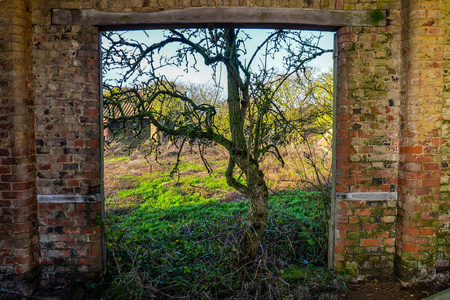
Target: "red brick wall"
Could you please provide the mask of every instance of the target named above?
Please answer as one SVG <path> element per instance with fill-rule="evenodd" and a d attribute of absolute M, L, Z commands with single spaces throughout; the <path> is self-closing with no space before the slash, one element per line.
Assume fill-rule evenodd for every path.
<path fill-rule="evenodd" d="M 336 95 L 337 102 L 336 159 L 336 185 L 334 255 L 336 269 L 357 277 L 392 274 L 395 249 L 395 234 L 397 214 L 397 200 L 399 136 L 400 86 L 399 78 L 400 74 L 400 2 L 386 3 L 377 4 L 376 9 L 389 9 L 388 18 L 389 27 L 367 28 L 356 27 L 339 29 L 337 34 L 338 48 L 337 88 Z"/>
<path fill-rule="evenodd" d="M 98 30 L 94 27 L 66 26 L 50 26 L 50 11 L 46 5 L 46 1 L 34 1 L 33 21 L 34 25 L 33 41 L 36 91 L 36 150 L 38 194 L 45 195 L 73 194 L 78 195 L 93 194 L 97 193 L 100 182 L 99 74 Z M 56 4 L 49 8 L 59 8 Z"/>
<path fill-rule="evenodd" d="M 374 275 L 394 272 L 403 281 L 427 280 L 433 278 L 436 270 L 436 261 L 439 255 L 444 262 L 448 256 L 445 231 L 447 227 L 448 197 L 440 193 L 443 95 L 444 81 L 444 1 L 403 1 L 388 10 L 391 19 L 383 37 L 378 28 L 343 28 L 338 31 L 340 54 L 337 99 L 338 103 L 337 120 L 336 210 L 335 263 L 336 267 L 354 275 Z M 441 215 L 440 246 L 437 238 L 440 214 Z"/>
<path fill-rule="evenodd" d="M 402 90 L 401 133 L 399 165 L 399 195 L 396 246 L 396 275 L 403 281 L 419 280 L 433 279 L 436 269 L 437 241 L 437 232 L 439 221 L 439 202 L 441 158 L 440 152 L 442 128 L 443 80 L 444 10 L 444 1 L 404 1 L 403 26 L 403 40 L 402 51 L 403 57 Z"/>
<path fill-rule="evenodd" d="M 442 151 L 441 174 L 440 201 L 439 214 L 438 243 L 437 264 L 438 270 L 450 269 L 450 184 L 450 101 L 450 3 L 446 3 L 445 8 L 445 19 L 446 23 L 445 32 L 444 61 L 444 98 L 442 136 Z"/>
<path fill-rule="evenodd" d="M 36 184 L 34 151 L 34 120 L 33 97 L 33 84 L 31 50 L 31 28 L 30 1 L 0 1 L 0 171 L 0 289 L 7 288 L 17 293 L 28 294 L 35 288 L 38 261 L 37 250 L 37 223 Z"/>
<path fill-rule="evenodd" d="M 66 200 L 59 198 L 56 203 L 54 198 L 44 198 L 40 200 L 39 207 L 39 225 L 40 243 L 39 241 L 42 273 L 41 285 L 45 287 L 64 286 L 76 280 L 82 280 L 98 278 L 102 267 L 101 219 L 98 213 L 101 208 L 101 202 L 97 198 L 87 199 L 70 199 Z"/>
<path fill-rule="evenodd" d="M 220 3 L 224 6 L 258 6 L 360 10 L 365 9 L 380 9 L 388 11 L 388 27 L 341 28 L 338 32 L 338 75 L 337 104 L 335 212 L 332 224 L 335 269 L 358 277 L 395 273 L 401 280 L 412 281 L 432 278 L 436 267 L 446 267 L 449 263 L 449 195 L 449 103 L 450 37 L 450 5 L 443 0 L 428 1 L 408 0 L 379 1 L 365 0 L 299 1 L 277 0 L 227 0 Z M 99 9 L 113 11 L 154 11 L 164 9 L 215 5 L 209 0 L 178 1 L 68 0 L 0 0 L 0 288 L 30 292 L 36 279 L 41 278 L 44 286 L 65 285 L 72 280 L 95 278 L 101 271 L 101 198 L 99 71 L 98 29 L 94 27 L 51 25 L 50 16 L 52 8 L 85 9 Z M 42 275 L 36 273 L 40 261 Z"/>
<path fill-rule="evenodd" d="M 33 45 L 34 71 L 36 90 L 35 100 L 36 118 L 36 142 L 37 186 L 39 209 L 39 237 L 41 272 L 41 285 L 47 287 L 68 285 L 73 280 L 91 279 L 99 276 L 102 267 L 101 214 L 100 116 L 99 107 L 99 34 L 97 28 L 84 26 L 59 26 L 51 25 L 51 8 L 67 7 L 68 1 L 33 1 Z M 90 8 L 90 1 L 77 1 L 71 1 L 72 8 Z"/>

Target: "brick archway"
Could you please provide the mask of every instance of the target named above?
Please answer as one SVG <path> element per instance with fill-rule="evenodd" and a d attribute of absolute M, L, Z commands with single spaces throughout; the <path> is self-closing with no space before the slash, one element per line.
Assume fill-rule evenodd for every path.
<path fill-rule="evenodd" d="M 128 26 L 207 26 L 212 23 L 230 24 L 246 22 L 245 26 L 319 27 L 337 30 L 338 68 L 336 92 L 335 165 L 333 220 L 330 221 L 332 267 L 357 277 L 395 273 L 403 281 L 431 280 L 437 269 L 448 267 L 450 258 L 449 227 L 448 135 L 448 58 L 450 54 L 450 8 L 441 0 L 427 2 L 394 0 L 381 2 L 344 0 L 328 1 L 274 1 L 268 6 L 265 1 L 225 1 L 216 7 L 207 1 L 135 1 L 125 5 L 124 1 L 76 0 L 14 0 L 1 2 L 0 25 L 1 87 L 0 119 L 0 289 L 30 293 L 38 283 L 45 286 L 65 285 L 72 280 L 97 278 L 102 268 L 101 209 L 102 202 L 100 95 L 98 29 Z"/>

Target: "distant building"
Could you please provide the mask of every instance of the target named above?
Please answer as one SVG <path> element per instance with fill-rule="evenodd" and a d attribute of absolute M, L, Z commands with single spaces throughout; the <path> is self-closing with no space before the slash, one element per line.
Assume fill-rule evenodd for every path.
<path fill-rule="evenodd" d="M 113 107 L 109 106 L 105 106 L 103 110 L 104 137 L 105 141 L 110 141 L 113 137 L 114 134 L 120 132 L 120 137 L 123 139 L 132 139 L 141 131 L 143 132 L 139 135 L 139 139 L 146 139 L 151 137 L 157 130 L 155 126 L 150 121 L 150 117 L 144 117 L 138 121 L 136 119 L 128 121 L 119 120 L 124 117 L 131 117 L 139 113 L 138 109 L 134 103 L 124 101 L 118 106 Z"/>

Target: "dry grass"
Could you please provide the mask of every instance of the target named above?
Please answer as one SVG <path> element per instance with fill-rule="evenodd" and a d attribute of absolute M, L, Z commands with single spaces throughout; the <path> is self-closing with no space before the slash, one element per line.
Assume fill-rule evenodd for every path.
<path fill-rule="evenodd" d="M 284 166 L 279 162 L 273 159 L 267 159 L 261 164 L 261 168 L 265 175 L 269 187 L 272 191 L 289 190 L 308 190 L 317 188 L 324 184 L 323 188 L 329 184 L 331 177 L 331 150 L 318 147 L 312 147 L 310 148 L 306 145 L 299 145 L 293 144 L 281 149 L 281 154 L 284 160 Z M 318 180 L 319 175 L 320 181 Z"/>
<path fill-rule="evenodd" d="M 274 158 L 270 157 L 260 164 L 261 169 L 265 175 L 270 191 L 293 190 L 309 190 L 322 184 L 328 187 L 331 177 L 331 150 L 320 147 L 309 147 L 305 145 L 290 145 L 280 150 L 285 162 L 284 166 Z M 106 197 L 111 197 L 119 191 L 134 188 L 137 183 L 123 179 L 128 176 L 142 176 L 147 173 L 157 172 L 169 174 L 176 162 L 178 150 L 173 144 L 166 146 L 158 157 L 145 157 L 143 153 L 136 150 L 129 155 L 127 150 L 120 147 L 119 143 L 113 143 L 105 152 L 105 192 Z M 205 157 L 216 172 L 220 172 L 228 158 L 228 152 L 219 146 L 208 148 Z M 183 150 L 181 155 L 183 163 L 194 164 L 200 166 L 203 162 L 198 154 L 190 150 Z M 201 170 L 197 169 L 183 170 L 177 176 L 186 176 L 203 177 L 209 175 L 205 167 Z M 230 192 L 223 201 L 234 201 L 242 196 L 235 192 Z M 136 201 L 136 199 L 125 199 L 129 201 Z M 315 169 L 312 164 L 317 164 Z"/>

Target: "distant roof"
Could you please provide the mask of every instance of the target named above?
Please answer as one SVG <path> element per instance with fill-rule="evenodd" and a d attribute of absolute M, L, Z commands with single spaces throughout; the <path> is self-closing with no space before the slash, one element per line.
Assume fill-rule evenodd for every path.
<path fill-rule="evenodd" d="M 139 114 L 139 113 L 142 109 L 142 105 L 141 103 L 137 103 L 134 101 L 123 101 L 121 102 L 114 105 L 115 106 L 109 105 L 105 105 L 103 109 L 103 115 L 104 119 L 112 119 L 121 117 L 126 116 L 131 116 Z M 151 104 L 145 103 L 143 108 L 149 108 Z"/>

